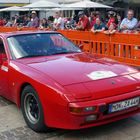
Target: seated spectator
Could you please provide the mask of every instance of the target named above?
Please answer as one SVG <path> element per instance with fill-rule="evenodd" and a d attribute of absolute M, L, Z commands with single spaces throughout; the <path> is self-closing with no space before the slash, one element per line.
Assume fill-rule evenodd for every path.
<path fill-rule="evenodd" d="M 79 19 L 78 14 L 74 14 L 72 18 L 73 18 L 73 19 L 76 23 L 76 25 L 79 21 Z"/>
<path fill-rule="evenodd" d="M 41 29 L 46 28 L 48 28 L 48 24 L 46 18 L 43 18 L 40 22 L 40 26 L 39 26 Z"/>
<path fill-rule="evenodd" d="M 105 24 L 99 19 L 101 18 L 96 18 L 96 24 L 92 27 L 91 31 L 94 33 L 99 32 L 101 32 L 105 30 Z"/>
<path fill-rule="evenodd" d="M 98 11 L 94 12 L 96 13 L 96 18 L 101 18 L 99 19 L 103 22 L 105 22 L 105 19 L 102 17 L 100 12 Z"/>
<path fill-rule="evenodd" d="M 30 21 L 30 18 L 28 16 L 24 16 L 23 19 L 23 26 L 27 26 Z"/>
<path fill-rule="evenodd" d="M 12 27 L 12 23 L 10 19 L 8 19 L 5 25 L 5 27 Z"/>
<path fill-rule="evenodd" d="M 95 24 L 96 22 L 96 13 L 95 12 L 91 12 L 90 19 L 90 23 L 92 28 Z"/>
<path fill-rule="evenodd" d="M 3 18 L 3 22 L 5 26 L 7 22 L 7 18 Z"/>
<path fill-rule="evenodd" d="M 109 19 L 107 25 L 108 29 L 112 23 L 116 24 L 117 26 L 118 22 L 115 16 L 115 12 L 113 11 L 109 11 L 108 14 Z"/>
<path fill-rule="evenodd" d="M 110 23 L 110 25 L 107 31 L 104 31 L 104 33 L 110 35 L 108 34 L 113 34 L 117 31 L 116 28 L 116 24 L 114 23 Z"/>
<path fill-rule="evenodd" d="M 48 18 L 48 22 L 49 20 L 52 24 L 54 20 L 54 17 L 53 16 L 49 16 Z"/>
<path fill-rule="evenodd" d="M 53 23 L 53 27 L 55 30 L 59 29 L 63 30 L 64 28 L 64 18 L 63 20 L 62 16 L 60 12 L 56 12 L 55 14 L 55 18 Z"/>
<path fill-rule="evenodd" d="M 4 19 L 2 18 L 0 18 L 0 26 L 4 26 L 5 22 L 4 24 Z"/>
<path fill-rule="evenodd" d="M 124 32 L 131 32 L 133 29 L 134 31 L 137 25 L 138 21 L 135 17 L 134 19 L 134 11 L 133 10 L 129 10 L 127 13 L 127 18 L 124 18 L 120 25 L 120 30 Z"/>
<path fill-rule="evenodd" d="M 138 24 L 137 24 L 135 32 L 139 33 L 140 31 L 140 21 L 138 21 Z"/>
<path fill-rule="evenodd" d="M 120 27 L 121 21 L 121 17 L 119 13 L 117 13 L 116 18 L 117 18 L 118 26 L 119 27 Z"/>
<path fill-rule="evenodd" d="M 30 23 L 31 25 L 31 17 L 29 15 L 27 21 L 28 19 L 28 24 L 24 27 L 31 27 Z"/>
<path fill-rule="evenodd" d="M 88 18 L 83 11 L 81 11 L 78 13 L 79 19 L 79 21 L 76 27 L 77 30 L 83 30 L 83 31 L 87 30 L 87 31 L 91 29 L 90 23 Z"/>
<path fill-rule="evenodd" d="M 39 27 L 39 17 L 38 19 L 36 11 L 32 11 L 32 16 L 31 14 L 32 19 L 31 17 L 31 23 L 30 21 L 29 27 L 35 27 L 35 28 Z"/>
<path fill-rule="evenodd" d="M 96 11 L 95 14 L 96 14 L 96 18 L 100 18 L 101 20 L 101 13 L 98 11 Z"/>
<path fill-rule="evenodd" d="M 20 24 L 20 19 L 18 15 L 15 15 L 13 23 L 13 25 L 11 26 L 16 27 Z"/>
<path fill-rule="evenodd" d="M 49 16 L 47 22 L 48 24 L 48 28 L 52 30 L 53 30 L 53 25 L 54 17 L 53 16 Z"/>
<path fill-rule="evenodd" d="M 72 18 L 67 18 L 67 21 L 65 23 L 65 27 L 66 29 L 70 29 L 73 22 L 74 21 L 70 19 Z"/>

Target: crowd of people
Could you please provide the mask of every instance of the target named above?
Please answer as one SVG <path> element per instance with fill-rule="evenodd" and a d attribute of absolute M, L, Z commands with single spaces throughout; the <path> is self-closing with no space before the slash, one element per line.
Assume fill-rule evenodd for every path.
<path fill-rule="evenodd" d="M 116 32 L 135 33 L 139 31 L 140 26 L 140 22 L 138 22 L 138 19 L 134 17 L 134 11 L 132 10 L 128 10 L 126 17 L 123 19 L 121 19 L 121 16 L 117 14 L 117 13 L 113 11 L 109 11 L 106 18 L 102 18 L 101 14 L 99 11 L 95 11 L 88 13 L 88 14 L 83 11 L 79 11 L 79 13 L 71 18 L 64 18 L 61 12 L 56 12 L 54 16 L 51 16 L 47 18 L 39 19 L 37 15 L 36 11 L 32 11 L 30 16 L 24 15 L 26 16 L 20 16 L 16 15 L 11 19 L 13 20 L 8 20 L 1 18 L 0 21 L 0 26 L 11 27 L 25 27 L 44 28 L 48 28 L 54 30 L 56 30 L 61 29 L 61 30 L 65 29 L 69 29 L 87 31 L 91 31 L 94 33 L 100 32 L 104 32 L 106 34 L 113 34 Z"/>
<path fill-rule="evenodd" d="M 121 20 L 121 18 L 120 16 L 115 14 L 115 12 L 111 11 L 108 12 L 108 18 L 106 20 L 102 19 L 100 13 L 98 12 L 92 12 L 90 16 L 90 18 L 83 13 L 85 12 L 79 12 L 79 21 L 77 27 L 78 30 L 90 30 L 94 33 L 101 32 L 103 32 L 107 34 L 114 34 L 116 32 L 133 33 L 137 33 L 139 30 L 140 26 L 140 22 L 138 22 L 138 19 L 134 17 L 134 11 L 132 10 L 128 10 L 127 14 L 125 18 Z"/>
<path fill-rule="evenodd" d="M 48 19 L 44 18 L 43 19 L 39 19 L 39 17 L 37 15 L 36 11 L 32 11 L 30 16 L 28 15 L 24 15 L 22 16 L 16 15 L 10 19 L 9 20 L 5 18 L 0 18 L 0 26 L 11 27 L 30 27 L 39 28 L 37 27 L 42 28 L 48 28 L 50 24 L 51 25 L 53 22 L 54 18 L 50 16 Z"/>

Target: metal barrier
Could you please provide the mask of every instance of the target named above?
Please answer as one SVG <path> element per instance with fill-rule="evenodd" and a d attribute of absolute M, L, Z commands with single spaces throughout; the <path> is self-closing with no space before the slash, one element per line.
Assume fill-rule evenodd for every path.
<path fill-rule="evenodd" d="M 95 34 L 91 32 L 85 31 L 64 30 L 58 30 L 58 31 L 75 43 L 77 45 L 83 44 L 84 45 L 83 50 L 87 52 L 110 58 L 124 63 L 127 64 L 135 66 L 140 66 L 140 34 L 132 34 L 116 33 L 112 35 L 107 35 L 103 33 L 97 33 Z M 0 27 L 0 32 L 4 32 L 23 31 L 35 31 L 40 29 L 32 28 L 22 28 L 4 27 Z"/>

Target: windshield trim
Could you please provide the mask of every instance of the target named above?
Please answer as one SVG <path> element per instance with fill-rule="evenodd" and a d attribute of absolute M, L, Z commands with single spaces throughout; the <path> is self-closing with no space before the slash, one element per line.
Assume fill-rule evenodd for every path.
<path fill-rule="evenodd" d="M 24 33 L 20 33 L 8 35 L 6 38 L 9 39 L 7 38 L 18 36 L 28 35 L 39 34 L 61 34 L 63 37 L 64 35 L 58 32 L 26 32 Z"/>
<path fill-rule="evenodd" d="M 63 53 L 59 54 L 45 55 L 40 56 L 42 55 L 39 56 L 35 56 L 27 57 L 16 58 L 15 60 L 29 59 L 32 58 L 45 57 L 56 56 L 60 55 L 64 55 L 77 54 L 84 53 L 82 52 L 73 52 L 69 53 L 64 53 L 62 54 Z"/>

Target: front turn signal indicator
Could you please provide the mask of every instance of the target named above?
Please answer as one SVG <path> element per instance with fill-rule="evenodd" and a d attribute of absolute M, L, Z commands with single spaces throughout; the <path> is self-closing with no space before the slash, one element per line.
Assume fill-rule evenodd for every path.
<path fill-rule="evenodd" d="M 82 108 L 70 107 L 70 112 L 73 113 L 79 114 L 83 112 L 83 109 Z"/>

